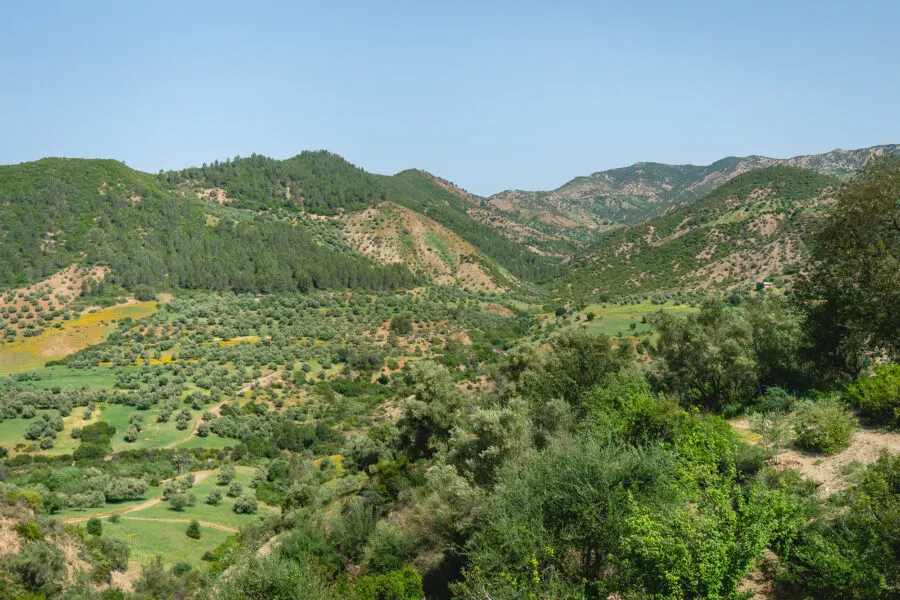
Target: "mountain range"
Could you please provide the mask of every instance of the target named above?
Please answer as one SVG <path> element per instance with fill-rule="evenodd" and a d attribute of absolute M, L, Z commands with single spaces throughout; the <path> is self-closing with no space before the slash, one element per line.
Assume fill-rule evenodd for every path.
<path fill-rule="evenodd" d="M 407 170 L 392 176 L 371 174 L 326 151 L 305 152 L 283 161 L 255 155 L 152 175 L 134 170 L 117 161 L 51 158 L 0 167 L 0 288 L 34 283 L 76 263 L 109 267 L 107 282 L 129 289 L 141 284 L 172 289 L 227 289 L 262 292 L 320 288 L 404 288 L 427 282 L 454 285 L 473 292 L 494 293 L 540 282 L 558 294 L 611 295 L 714 288 L 743 288 L 776 276 L 787 282 L 807 258 L 806 235 L 833 192 L 871 158 L 900 152 L 900 144 L 782 159 L 755 156 L 725 158 L 707 166 L 642 163 L 576 178 L 553 191 L 505 191 L 486 198 L 471 193 L 442 178 L 420 170 Z"/>

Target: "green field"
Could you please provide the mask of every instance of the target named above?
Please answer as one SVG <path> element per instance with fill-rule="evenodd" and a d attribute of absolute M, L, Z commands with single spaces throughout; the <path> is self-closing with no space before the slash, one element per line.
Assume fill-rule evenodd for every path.
<path fill-rule="evenodd" d="M 685 313 L 698 312 L 697 308 L 686 305 L 677 305 L 669 303 L 662 305 L 647 303 L 623 305 L 607 304 L 595 304 L 589 305 L 580 313 L 582 320 L 588 312 L 593 312 L 595 316 L 594 320 L 588 323 L 587 327 L 590 332 L 616 336 L 620 334 L 637 337 L 652 336 L 654 332 L 652 325 L 641 322 L 643 317 L 662 310 L 666 312 Z M 635 330 L 630 329 L 631 323 L 635 323 Z"/>
<path fill-rule="evenodd" d="M 164 424 L 155 421 L 160 409 L 155 407 L 145 411 L 138 411 L 134 407 L 125 405 L 108 405 L 102 408 L 102 419 L 116 428 L 116 433 L 112 441 L 113 451 L 134 450 L 165 447 L 187 440 L 194 428 L 201 413 L 192 410 L 194 422 L 185 430 L 178 430 L 174 417 Z M 135 442 L 131 443 L 125 441 L 124 436 L 130 425 L 130 418 L 132 414 L 141 414 L 144 418 L 144 427 Z"/>
<path fill-rule="evenodd" d="M 148 563 L 155 555 L 159 555 L 167 566 L 180 562 L 186 562 L 197 568 L 204 566 L 201 558 L 205 552 L 211 551 L 232 534 L 228 532 L 200 525 L 201 537 L 197 540 L 189 538 L 185 533 L 189 522 L 170 522 L 150 521 L 124 516 L 116 523 L 112 523 L 108 519 L 103 521 L 103 535 L 118 538 L 126 541 L 131 549 L 131 560 L 143 564 Z"/>
<path fill-rule="evenodd" d="M 113 388 L 117 369 L 110 367 L 95 367 L 87 369 L 71 369 L 65 366 L 53 366 L 35 369 L 35 373 L 41 376 L 39 380 L 23 381 L 23 385 L 41 389 L 49 389 L 55 385 L 62 387 L 80 388 L 85 387 L 92 390 Z M 118 371 L 129 372 L 136 367 L 120 367 Z"/>
<path fill-rule="evenodd" d="M 194 519 L 216 523 L 226 526 L 236 528 L 258 519 L 269 512 L 261 506 L 258 513 L 254 515 L 238 514 L 233 511 L 234 499 L 224 495 L 220 506 L 207 505 L 204 500 L 209 491 L 216 487 L 217 473 L 213 472 L 205 479 L 199 482 L 189 491 L 196 496 L 196 504 L 192 507 L 187 507 L 184 511 L 178 512 L 171 510 L 166 502 L 161 503 L 132 515 L 144 518 L 159 519 Z M 244 487 L 244 492 L 253 492 L 249 485 L 254 469 L 247 467 L 237 467 L 237 475 L 235 480 L 240 481 Z M 224 494 L 227 490 L 227 486 L 219 486 Z"/>

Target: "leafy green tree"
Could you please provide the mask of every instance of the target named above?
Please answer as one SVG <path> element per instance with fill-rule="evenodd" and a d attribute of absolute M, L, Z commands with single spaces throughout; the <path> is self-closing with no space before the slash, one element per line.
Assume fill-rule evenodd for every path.
<path fill-rule="evenodd" d="M 719 298 L 707 298 L 701 305 L 699 314 L 693 315 L 677 316 L 669 312 L 660 312 L 652 315 L 651 320 L 659 332 L 655 354 L 658 359 L 658 378 L 665 389 L 679 393 L 684 401 L 710 409 L 719 410 L 731 403 L 744 403 L 752 396 L 757 382 L 757 362 L 753 351 L 752 328 L 736 309 L 727 307 Z"/>
<path fill-rule="evenodd" d="M 870 354 L 882 352 L 895 359 L 900 357 L 900 236 L 900 157 L 886 157 L 870 162 L 853 181 L 838 191 L 836 201 L 824 225 L 816 236 L 814 248 L 815 261 L 808 275 L 801 277 L 797 287 L 797 297 L 806 314 L 812 345 L 812 356 L 825 373 L 833 377 L 856 377 L 868 363 Z"/>
<path fill-rule="evenodd" d="M 199 522 L 196 520 L 192 520 L 186 530 L 187 537 L 194 539 L 200 539 L 201 533 Z"/>
<path fill-rule="evenodd" d="M 429 446 L 448 438 L 453 427 L 460 419 L 465 400 L 463 392 L 459 390 L 445 368 L 430 360 L 413 362 L 407 366 L 406 382 L 413 396 L 402 402 L 403 415 L 397 425 L 400 431 L 401 443 L 413 457 L 422 455 L 427 451 Z"/>

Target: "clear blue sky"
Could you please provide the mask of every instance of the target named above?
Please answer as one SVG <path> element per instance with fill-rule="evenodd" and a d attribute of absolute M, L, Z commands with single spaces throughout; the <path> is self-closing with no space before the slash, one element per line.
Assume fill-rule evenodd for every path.
<path fill-rule="evenodd" d="M 508 188 L 552 189 L 579 175 L 642 161 L 705 164 L 727 155 L 762 154 L 779 157 L 900 142 L 900 53 L 897 49 L 900 3 L 893 1 L 542 2 L 347 2 L 324 0 L 288 2 L 174 2 L 2 0 L 0 12 L 0 164 L 54 156 L 109 157 L 146 171 L 177 168 L 255 152 L 284 159 L 304 149 L 330 149 L 371 172 L 392 173 L 411 167 L 424 168 L 483 195 Z"/>

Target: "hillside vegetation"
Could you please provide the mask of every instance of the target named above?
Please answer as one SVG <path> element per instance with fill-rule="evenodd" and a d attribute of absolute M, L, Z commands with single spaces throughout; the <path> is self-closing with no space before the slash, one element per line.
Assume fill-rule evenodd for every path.
<path fill-rule="evenodd" d="M 324 151 L 305 152 L 283 161 L 257 155 L 161 174 L 161 180 L 194 191 L 208 194 L 212 189 L 223 189 L 222 201 L 238 208 L 279 211 L 287 213 L 304 212 L 321 215 L 331 215 L 362 210 L 387 200 L 419 212 L 453 232 L 518 277 L 532 279 L 548 273 L 554 263 L 509 239 L 490 226 L 474 220 L 468 213 L 469 202 L 421 171 L 408 170 L 391 177 L 370 174 L 352 165 L 339 156 Z"/>
<path fill-rule="evenodd" d="M 809 169 L 821 173 L 845 178 L 864 166 L 870 158 L 898 153 L 900 145 L 888 145 L 849 151 L 837 150 L 823 154 L 780 159 L 757 156 L 724 158 L 708 166 L 674 165 L 646 162 L 576 178 L 556 190 L 532 192 L 511 190 L 495 194 L 488 199 L 489 204 L 506 216 L 548 234 L 583 241 L 590 241 L 595 234 L 624 225 L 631 225 L 668 212 L 673 208 L 699 200 L 727 181 L 745 172 L 772 166 L 788 166 Z"/>
<path fill-rule="evenodd" d="M 333 250 L 320 243 L 315 234 L 286 220 L 247 212 L 218 210 L 164 188 L 156 178 L 108 160 L 46 159 L 31 163 L 0 168 L 0 286 L 35 282 L 78 262 L 110 267 L 109 280 L 130 289 L 142 283 L 165 288 L 206 289 L 231 289 L 237 291 L 276 291 L 339 287 L 364 287 L 379 289 L 409 286 L 415 280 L 404 266 L 380 266 L 360 256 Z"/>
<path fill-rule="evenodd" d="M 795 274 L 809 258 L 807 243 L 817 217 L 841 182 L 836 177 L 794 167 L 778 166 L 759 169 L 737 176 L 701 200 L 645 222 L 610 233 L 575 259 L 565 271 L 558 290 L 570 284 L 574 296 L 643 294 L 674 290 L 693 291 L 715 289 L 748 288 L 769 279 Z"/>

